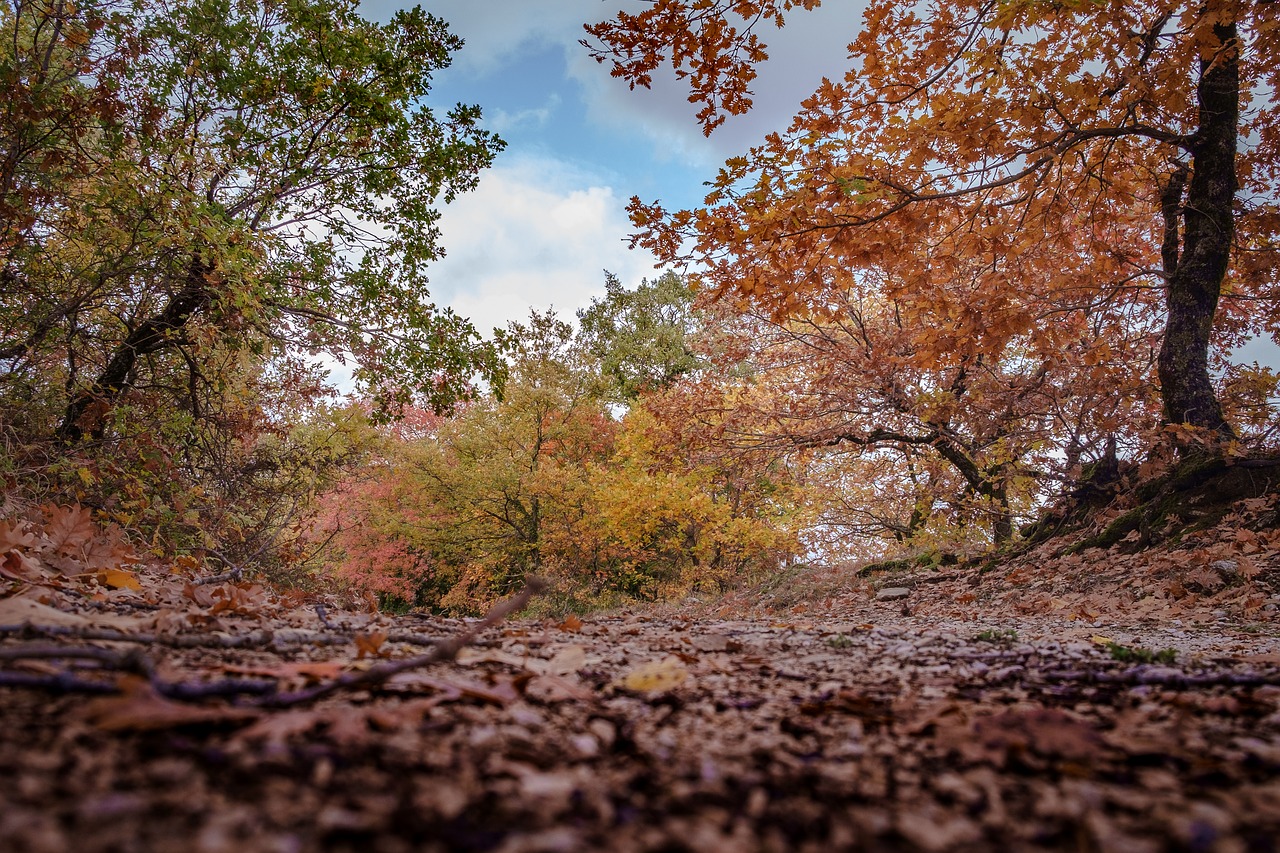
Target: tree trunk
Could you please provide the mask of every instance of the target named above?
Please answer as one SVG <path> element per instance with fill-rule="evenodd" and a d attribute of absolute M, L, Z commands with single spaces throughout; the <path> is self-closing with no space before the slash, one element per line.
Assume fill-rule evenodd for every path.
<path fill-rule="evenodd" d="M 1235 433 L 1224 417 L 1213 388 L 1208 369 L 1210 334 L 1222 286 L 1229 264 L 1234 232 L 1233 200 L 1236 187 L 1235 165 L 1239 115 L 1239 44 L 1235 22 L 1214 25 L 1219 50 L 1201 58 L 1201 76 L 1197 89 L 1199 126 L 1191 147 L 1191 174 L 1182 211 L 1183 232 L 1181 257 L 1176 252 L 1176 239 L 1171 243 L 1169 231 L 1169 198 L 1173 189 L 1165 190 L 1166 234 L 1164 257 L 1167 279 L 1167 324 L 1158 362 L 1164 420 L 1168 423 L 1183 423 L 1212 430 L 1229 437 Z M 1169 186 L 1181 189 L 1181 179 L 1176 175 Z"/>
<path fill-rule="evenodd" d="M 197 255 L 191 262 L 183 288 L 171 297 L 162 311 L 137 326 L 116 349 L 92 386 L 77 393 L 69 403 L 62 422 L 56 430 L 56 437 L 65 443 L 75 443 L 83 439 L 87 430 L 95 439 L 103 435 L 103 414 L 134 383 L 133 372 L 139 357 L 158 351 L 170 343 L 170 333 L 181 329 L 194 315 L 211 301 L 213 294 L 210 279 L 211 267 Z"/>

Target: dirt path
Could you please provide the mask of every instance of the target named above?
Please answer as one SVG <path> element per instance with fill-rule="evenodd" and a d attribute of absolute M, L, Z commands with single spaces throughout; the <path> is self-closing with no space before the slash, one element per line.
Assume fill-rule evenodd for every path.
<path fill-rule="evenodd" d="M 1045 616 L 977 621 L 903 613 L 900 604 L 865 600 L 835 617 L 737 620 L 642 614 L 492 627 L 452 661 L 403 672 L 384 683 L 281 709 L 252 707 L 254 683 L 286 691 L 369 668 L 374 654 L 401 660 L 465 629 L 459 622 L 327 614 L 325 627 L 304 607 L 277 618 L 271 638 L 239 648 L 220 647 L 216 637 L 245 636 L 263 623 L 219 624 L 202 646 L 150 645 L 153 684 L 244 684 L 238 699 L 199 701 L 164 699 L 140 678 L 121 696 L 59 691 L 50 678 L 90 681 L 120 658 L 84 658 L 76 669 L 60 658 L 21 655 L 4 670 L 46 679 L 45 689 L 0 687 L 0 843 L 5 851 L 457 851 L 1145 850 L 1274 851 L 1280 834 L 1280 640 L 1231 625 L 1134 627 Z M 55 639 L 10 632 L 0 650 L 29 650 Z M 136 645 L 61 638 L 58 646 L 121 652 Z M 1172 663 L 1137 660 L 1167 648 L 1174 650 Z"/>

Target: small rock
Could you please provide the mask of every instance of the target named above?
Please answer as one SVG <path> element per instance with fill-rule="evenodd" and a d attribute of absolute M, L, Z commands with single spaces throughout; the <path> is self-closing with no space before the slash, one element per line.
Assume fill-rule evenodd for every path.
<path fill-rule="evenodd" d="M 1237 561 L 1225 559 L 1212 562 L 1209 567 L 1227 579 L 1233 578 L 1239 574 L 1239 565 Z"/>
<path fill-rule="evenodd" d="M 904 587 L 891 587 L 880 590 L 876 595 L 876 601 L 891 601 L 905 598 L 910 595 L 911 589 Z"/>

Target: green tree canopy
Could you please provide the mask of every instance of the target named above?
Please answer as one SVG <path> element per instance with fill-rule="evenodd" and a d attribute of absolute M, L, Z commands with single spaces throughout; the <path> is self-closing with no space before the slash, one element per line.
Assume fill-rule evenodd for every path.
<path fill-rule="evenodd" d="M 699 366 L 700 360 L 690 347 L 690 339 L 700 324 L 693 306 L 694 294 L 687 282 L 674 272 L 666 272 L 654 281 L 644 280 L 633 290 L 627 290 L 614 274 L 606 273 L 606 296 L 593 299 L 589 307 L 578 312 L 579 338 L 586 350 L 600 362 L 601 373 L 621 400 L 632 401 L 643 392 L 662 388 Z"/>
<path fill-rule="evenodd" d="M 440 255 L 437 206 L 472 187 L 503 143 L 478 127 L 479 108 L 459 105 L 441 114 L 426 102 L 432 76 L 461 44 L 443 22 L 418 8 L 399 12 L 385 25 L 362 19 L 353 0 L 89 0 L 77 7 L 55 0 L 6 4 L 0 18 L 0 78 L 16 86 L 3 120 L 3 239 L 0 243 L 0 404 L 39 400 L 48 430 L 67 442 L 105 435 L 110 410 L 142 394 L 195 416 L 227 389 L 226 372 L 307 352 L 355 358 L 357 378 L 384 414 L 411 400 L 442 408 L 470 394 L 473 374 L 493 371 L 499 362 L 467 321 L 427 301 L 425 266 Z"/>

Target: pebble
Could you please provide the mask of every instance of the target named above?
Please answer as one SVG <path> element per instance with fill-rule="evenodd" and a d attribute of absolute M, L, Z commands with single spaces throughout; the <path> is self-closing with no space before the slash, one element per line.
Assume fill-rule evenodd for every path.
<path fill-rule="evenodd" d="M 1224 559 L 1211 563 L 1209 567 L 1227 578 L 1233 577 L 1239 574 L 1239 565 L 1237 561 Z"/>
<path fill-rule="evenodd" d="M 880 590 L 877 594 L 875 600 L 882 601 L 889 601 L 903 599 L 910 595 L 911 589 L 904 587 L 891 587 Z"/>

